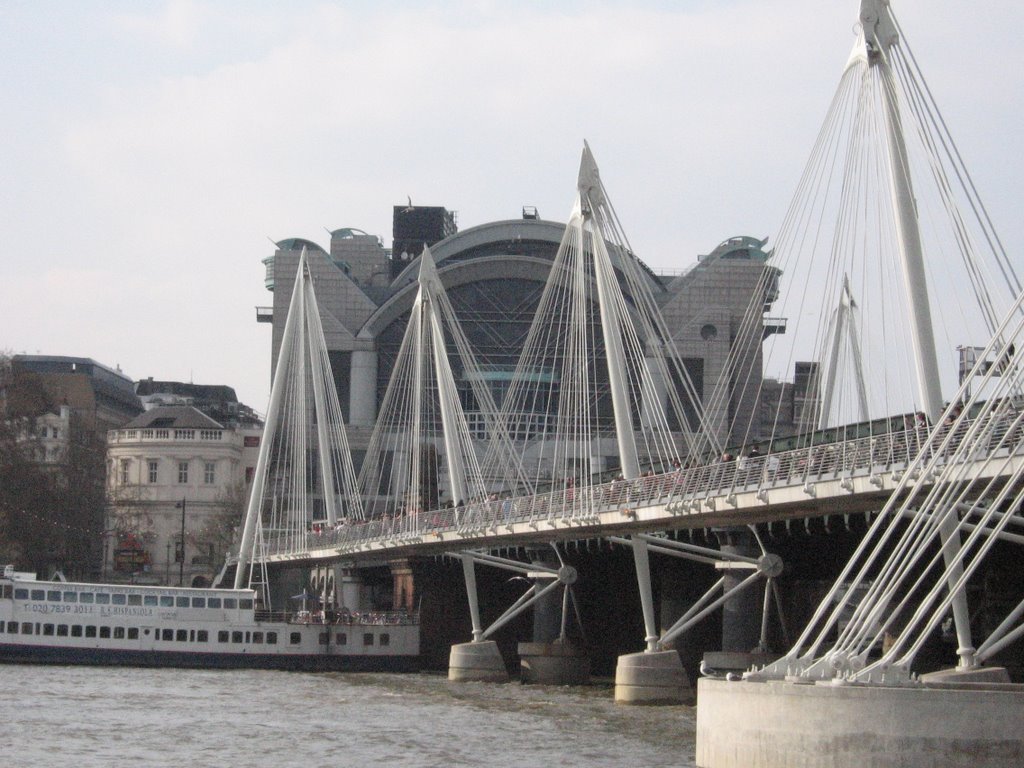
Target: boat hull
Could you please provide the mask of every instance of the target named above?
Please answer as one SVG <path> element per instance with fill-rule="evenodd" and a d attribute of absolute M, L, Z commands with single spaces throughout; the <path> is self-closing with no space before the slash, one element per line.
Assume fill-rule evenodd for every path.
<path fill-rule="evenodd" d="M 319 654 L 315 655 L 242 653 L 195 653 L 176 651 L 157 651 L 99 648 L 85 648 L 0 644 L 0 663 L 150 667 L 208 669 L 259 669 L 314 672 L 414 672 L 420 669 L 420 656 Z"/>

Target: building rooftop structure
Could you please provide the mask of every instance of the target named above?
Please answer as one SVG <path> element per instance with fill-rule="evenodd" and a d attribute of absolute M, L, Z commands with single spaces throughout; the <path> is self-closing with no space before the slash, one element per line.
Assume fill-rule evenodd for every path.
<path fill-rule="evenodd" d="M 155 407 L 144 412 L 124 426 L 124 429 L 160 429 L 164 428 L 177 429 L 223 429 L 224 426 L 192 406 L 186 405 L 169 405 Z"/>
<path fill-rule="evenodd" d="M 36 355 L 15 355 L 12 359 L 13 369 L 35 373 L 55 404 L 68 404 L 86 429 L 99 432 L 118 427 L 143 410 L 131 379 L 120 371 L 101 364 L 90 358 L 66 356 Z"/>
<path fill-rule="evenodd" d="M 140 380 L 135 386 L 135 390 L 147 410 L 163 406 L 187 405 L 193 407 L 223 425 L 248 424 L 261 424 L 260 416 L 250 407 L 239 402 L 234 388 L 224 385 L 208 385 L 171 381 L 160 381 L 149 378 Z"/>

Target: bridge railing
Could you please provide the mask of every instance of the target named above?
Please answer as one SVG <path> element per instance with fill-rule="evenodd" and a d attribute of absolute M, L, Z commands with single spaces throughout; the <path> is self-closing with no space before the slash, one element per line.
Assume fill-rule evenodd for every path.
<path fill-rule="evenodd" d="M 921 450 L 932 450 L 941 444 L 947 433 L 942 427 L 933 432 L 924 426 L 910 426 L 905 429 L 831 443 L 826 443 L 785 451 L 679 468 L 663 474 L 649 473 L 632 481 L 618 479 L 599 484 L 567 487 L 535 495 L 472 501 L 468 505 L 341 524 L 335 528 L 314 527 L 296 547 L 295 536 L 275 547 L 274 541 L 267 542 L 266 555 L 293 554 L 325 549 L 355 549 L 376 542 L 406 543 L 447 532 L 480 535 L 523 523 L 538 530 L 545 525 L 597 522 L 599 514 L 620 509 L 628 518 L 637 508 L 684 502 L 696 502 L 733 493 L 792 486 L 807 486 L 816 482 L 895 471 L 908 466 Z M 1024 435 L 1019 427 L 1014 435 L 991 429 L 988 442 L 996 446 L 1005 435 L 1001 450 L 1015 451 L 1020 447 Z M 956 428 L 960 436 L 946 446 L 945 453 L 951 456 L 971 423 L 965 420 Z M 987 446 L 977 446 L 978 451 L 985 454 Z"/>

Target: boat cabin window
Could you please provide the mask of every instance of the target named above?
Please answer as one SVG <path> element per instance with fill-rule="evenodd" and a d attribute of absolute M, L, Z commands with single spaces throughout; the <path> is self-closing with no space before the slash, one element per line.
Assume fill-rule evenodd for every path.
<path fill-rule="evenodd" d="M 13 621 L 7 621 L 7 632 L 11 634 L 18 634 L 18 623 Z"/>
<path fill-rule="evenodd" d="M 166 628 L 161 631 L 161 635 L 160 639 L 164 641 L 173 641 L 174 635 L 174 630 Z"/>
<path fill-rule="evenodd" d="M 14 592 L 15 599 L 25 600 L 29 598 L 29 593 L 28 589 L 24 588 L 17 588 Z"/>
<path fill-rule="evenodd" d="M 106 593 L 96 593 L 96 604 L 110 604 L 110 595 Z"/>
<path fill-rule="evenodd" d="M 176 632 L 176 638 L 175 638 L 177 642 L 188 642 L 188 630 L 182 629 L 178 629 Z"/>
<path fill-rule="evenodd" d="M 137 640 L 139 636 L 139 629 L 136 627 L 128 628 L 128 639 L 133 640 Z"/>
<path fill-rule="evenodd" d="M 347 633 L 343 632 L 336 633 L 336 645 L 347 645 Z"/>
<path fill-rule="evenodd" d="M 198 630 L 196 636 L 196 641 L 204 643 L 208 642 L 208 630 Z"/>
<path fill-rule="evenodd" d="M 43 635 L 50 636 L 54 635 L 54 625 L 47 623 L 43 625 Z"/>
<path fill-rule="evenodd" d="M 144 595 L 144 605 L 149 606 L 158 606 L 158 597 L 155 595 Z"/>
<path fill-rule="evenodd" d="M 328 645 L 330 640 L 330 632 L 323 632 L 319 633 L 318 640 L 319 645 Z"/>
<path fill-rule="evenodd" d="M 97 635 L 96 626 L 85 626 L 85 638 L 95 638 Z"/>
<path fill-rule="evenodd" d="M 61 624 L 57 626 L 57 636 L 67 637 L 69 634 L 69 629 L 68 625 Z"/>
<path fill-rule="evenodd" d="M 142 595 L 136 594 L 127 595 L 128 605 L 133 606 L 142 606 Z"/>
<path fill-rule="evenodd" d="M 189 597 L 180 597 L 180 596 L 176 598 L 176 607 L 185 607 L 185 608 L 189 607 Z"/>
<path fill-rule="evenodd" d="M 363 638 L 363 646 L 372 646 L 374 643 L 374 635 L 371 633 L 364 633 Z"/>
<path fill-rule="evenodd" d="M 237 600 L 234 598 L 224 598 L 224 609 L 237 609 Z"/>
<path fill-rule="evenodd" d="M 296 645 L 301 643 L 301 633 L 297 632 L 291 632 L 290 635 L 290 644 Z"/>
<path fill-rule="evenodd" d="M 221 598 L 216 598 L 212 597 L 207 599 L 207 607 L 213 609 L 221 609 Z"/>
<path fill-rule="evenodd" d="M 94 594 L 90 592 L 84 592 L 79 594 L 79 602 L 82 603 L 92 604 L 94 601 Z"/>
<path fill-rule="evenodd" d="M 99 628 L 99 637 L 102 639 L 109 639 L 111 634 L 110 627 L 104 626 Z"/>
<path fill-rule="evenodd" d="M 243 610 L 252 610 L 254 605 L 253 599 L 249 598 L 244 598 L 239 600 L 239 608 Z"/>
<path fill-rule="evenodd" d="M 111 596 L 112 604 L 117 605 L 125 605 L 127 596 L 123 594 L 114 594 Z"/>
<path fill-rule="evenodd" d="M 63 602 L 68 603 L 77 603 L 77 593 L 72 591 L 65 591 L 63 594 Z"/>
<path fill-rule="evenodd" d="M 125 627 L 114 627 L 113 631 L 113 635 L 114 639 L 125 639 Z"/>
<path fill-rule="evenodd" d="M 269 644 L 277 644 L 277 632 L 268 632 L 266 636 L 266 642 Z"/>
<path fill-rule="evenodd" d="M 379 638 L 379 646 L 390 646 L 390 637 L 389 633 L 382 633 Z"/>
<path fill-rule="evenodd" d="M 83 627 L 80 625 L 73 625 L 71 628 L 71 637 L 83 637 Z"/>
<path fill-rule="evenodd" d="M 264 639 L 263 632 L 256 631 L 252 633 L 252 642 L 255 644 L 262 644 Z"/>
<path fill-rule="evenodd" d="M 29 635 L 33 634 L 33 627 L 32 623 L 26 622 L 21 623 L 21 634 L 25 634 Z"/>
<path fill-rule="evenodd" d="M 173 607 L 173 596 L 163 595 L 160 598 L 160 607 Z"/>
<path fill-rule="evenodd" d="M 218 643 L 227 643 L 229 640 L 229 632 L 226 630 L 220 630 L 218 633 Z"/>
<path fill-rule="evenodd" d="M 12 594 L 12 585 L 8 584 L 2 584 L 0 587 L 0 598 L 10 598 Z"/>
<path fill-rule="evenodd" d="M 243 643 L 243 633 L 240 631 L 232 631 L 232 643 Z"/>
<path fill-rule="evenodd" d="M 57 590 L 48 590 L 47 593 L 47 600 L 53 602 L 61 602 L 61 592 Z"/>
<path fill-rule="evenodd" d="M 191 606 L 194 608 L 206 608 L 206 598 L 202 597 L 193 597 L 191 600 Z"/>
<path fill-rule="evenodd" d="M 45 600 L 45 590 L 39 589 L 32 589 L 31 592 L 31 600 Z"/>

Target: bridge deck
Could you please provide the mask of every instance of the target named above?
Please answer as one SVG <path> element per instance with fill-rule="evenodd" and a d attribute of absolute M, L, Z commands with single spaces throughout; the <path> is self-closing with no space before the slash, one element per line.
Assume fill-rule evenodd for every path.
<path fill-rule="evenodd" d="M 901 477 L 928 439 L 924 429 L 911 429 L 756 457 L 679 469 L 668 474 L 646 476 L 629 483 L 622 480 L 530 496 L 475 502 L 463 508 L 430 511 L 339 526 L 333 530 L 310 531 L 300 540 L 268 548 L 264 559 L 272 563 L 370 559 L 434 554 L 456 548 L 484 548 L 655 531 L 754 524 L 796 518 L 878 511 L 900 485 Z M 1024 446 L 1018 438 L 992 454 L 976 455 L 964 468 L 965 476 L 976 480 L 1012 474 L 1024 457 Z M 932 477 L 907 478 L 904 489 L 932 483 Z M 945 451 L 951 456 L 957 445 L 955 441 Z M 931 438 L 936 446 L 944 435 Z"/>

